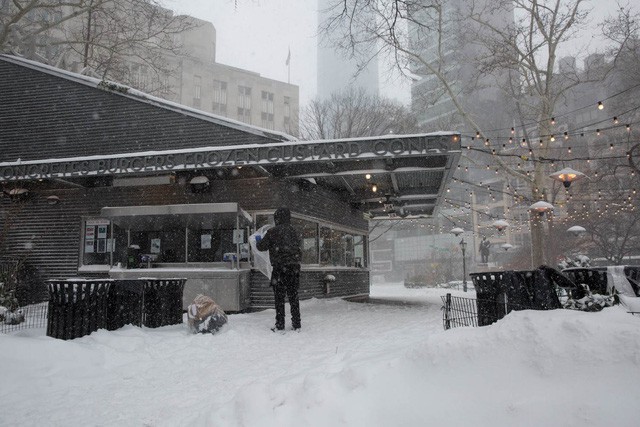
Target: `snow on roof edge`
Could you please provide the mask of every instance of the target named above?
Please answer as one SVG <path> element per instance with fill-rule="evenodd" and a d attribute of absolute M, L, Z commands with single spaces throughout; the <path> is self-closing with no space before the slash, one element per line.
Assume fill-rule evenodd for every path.
<path fill-rule="evenodd" d="M 58 68 L 53 66 L 13 55 L 4 54 L 0 54 L 0 59 L 4 60 L 8 62 L 23 66 L 95 88 L 100 88 L 99 84 L 104 82 L 116 85 L 119 87 L 126 88 L 126 92 L 120 92 L 116 90 L 107 90 L 108 92 L 143 102 L 201 119 L 249 133 L 275 140 L 297 141 L 298 138 L 280 131 L 271 130 L 251 125 L 225 117 L 221 116 L 157 97 L 114 81 L 104 80 Z"/>
<path fill-rule="evenodd" d="M 344 139 L 322 140 L 311 140 L 279 141 L 271 143 L 266 143 L 240 144 L 221 146 L 206 146 L 165 150 L 152 150 L 133 152 L 106 154 L 98 154 L 83 156 L 29 160 L 24 161 L 20 159 L 13 161 L 0 161 L 0 167 L 15 166 L 48 163 L 54 163 L 74 161 L 126 158 L 131 157 L 176 154 L 194 153 L 201 152 L 245 149 L 262 148 L 285 146 L 289 143 L 294 142 L 298 145 L 326 144 L 352 142 L 400 138 L 431 137 L 459 135 L 458 133 L 452 132 L 433 132 L 431 133 L 405 135 L 390 135 Z M 460 153 L 460 149 L 449 150 L 450 153 Z"/>

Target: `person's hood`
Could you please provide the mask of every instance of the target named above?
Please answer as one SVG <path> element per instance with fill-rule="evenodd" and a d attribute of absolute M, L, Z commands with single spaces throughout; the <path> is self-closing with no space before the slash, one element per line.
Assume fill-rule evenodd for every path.
<path fill-rule="evenodd" d="M 284 207 L 283 208 L 279 208 L 275 211 L 274 215 L 274 219 L 275 225 L 278 225 L 289 224 L 291 220 L 291 213 L 289 209 Z"/>

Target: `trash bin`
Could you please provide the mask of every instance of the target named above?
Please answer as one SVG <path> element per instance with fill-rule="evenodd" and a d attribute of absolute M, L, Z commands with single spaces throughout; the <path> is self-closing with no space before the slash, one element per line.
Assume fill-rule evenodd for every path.
<path fill-rule="evenodd" d="M 112 285 L 113 281 L 109 279 L 77 279 L 57 280 L 53 279 L 47 282 L 49 293 L 47 328 L 47 335 L 52 337 L 66 340 L 85 336 L 98 329 L 107 327 L 108 299 L 109 290 Z"/>
<path fill-rule="evenodd" d="M 478 326 L 488 325 L 502 318 L 511 311 L 528 309 L 545 310 L 562 308 L 556 292 L 556 286 L 567 287 L 575 286 L 571 281 L 555 270 L 549 267 L 542 266 L 534 270 L 482 272 L 469 274 L 476 290 L 477 303 Z"/>
<path fill-rule="evenodd" d="M 183 292 L 186 279 L 168 279 L 142 278 L 144 279 L 115 280 L 109 292 L 108 325 L 109 330 L 118 329 L 128 324 L 153 328 L 182 323 L 183 317 Z"/>
<path fill-rule="evenodd" d="M 148 327 L 152 328 L 182 323 L 183 315 L 182 303 L 184 287 L 186 279 L 145 279 L 145 284 L 143 298 L 144 311 L 143 318 L 143 324 Z"/>
<path fill-rule="evenodd" d="M 142 326 L 144 317 L 143 297 L 146 280 L 142 279 L 133 279 L 129 280 L 115 280 L 109 291 L 108 304 L 108 320 L 107 329 L 112 330 L 118 329 L 128 324 L 132 324 L 138 326 Z"/>
<path fill-rule="evenodd" d="M 564 269 L 563 272 L 568 277 L 576 284 L 586 284 L 591 292 L 597 294 L 607 294 L 607 280 L 606 267 L 602 268 L 594 268 L 572 267 L 573 268 Z M 574 298 L 579 298 L 580 296 L 573 295 Z"/>

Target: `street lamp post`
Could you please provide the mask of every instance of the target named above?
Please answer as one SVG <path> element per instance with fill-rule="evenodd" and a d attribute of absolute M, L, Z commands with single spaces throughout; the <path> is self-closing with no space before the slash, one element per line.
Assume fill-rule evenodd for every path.
<path fill-rule="evenodd" d="M 466 257 L 465 255 L 467 243 L 462 237 L 462 239 L 459 243 L 462 253 L 463 273 L 463 292 L 467 292 L 466 268 Z"/>
<path fill-rule="evenodd" d="M 466 248 L 468 242 L 464 241 L 464 235 L 459 243 L 462 252 L 463 272 L 463 291 L 467 293 L 466 265 Z M 457 227 L 451 230 L 451 233 L 457 237 L 465 231 L 461 227 Z"/>

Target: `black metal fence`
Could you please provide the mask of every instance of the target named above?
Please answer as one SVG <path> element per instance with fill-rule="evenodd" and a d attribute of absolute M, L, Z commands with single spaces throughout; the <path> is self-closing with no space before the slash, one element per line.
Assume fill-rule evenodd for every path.
<path fill-rule="evenodd" d="M 48 298 L 46 287 L 39 280 L 33 280 L 36 274 L 26 264 L 17 260 L 2 258 L 0 262 L 0 281 L 2 285 L 0 292 L 0 300 L 2 308 L 0 308 L 0 333 L 8 333 L 24 329 L 45 328 L 47 320 Z"/>
<path fill-rule="evenodd" d="M 511 311 L 518 310 L 532 309 L 532 307 L 513 303 L 509 301 L 507 294 L 502 294 L 500 300 L 490 300 L 465 297 L 458 297 L 447 294 L 441 297 L 443 302 L 443 325 L 445 330 L 454 328 L 467 326 L 474 327 L 489 325 L 502 318 Z"/>
<path fill-rule="evenodd" d="M 20 307 L 11 313 L 5 313 L 0 319 L 0 333 L 7 333 L 25 329 L 45 328 L 47 324 L 48 301 L 32 304 L 31 304 Z"/>

